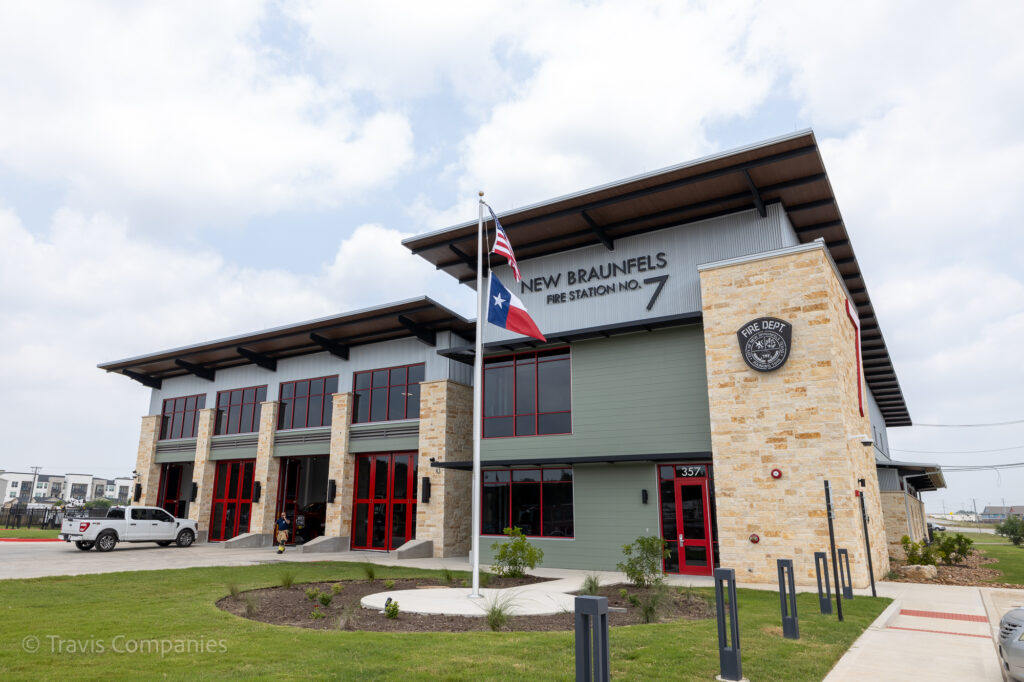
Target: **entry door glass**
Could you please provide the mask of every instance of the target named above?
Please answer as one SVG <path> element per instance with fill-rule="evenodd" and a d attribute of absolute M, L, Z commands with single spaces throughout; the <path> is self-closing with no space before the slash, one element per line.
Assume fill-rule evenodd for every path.
<path fill-rule="evenodd" d="M 226 540 L 249 531 L 254 464 L 253 460 L 219 462 L 217 466 L 209 534 L 211 540 Z"/>
<path fill-rule="evenodd" d="M 706 481 L 691 482 L 684 479 L 677 482 L 677 519 L 678 541 L 680 546 L 679 557 L 680 570 L 684 572 L 687 568 L 696 569 L 709 569 L 710 544 L 708 540 L 708 528 L 706 510 Z"/>
<path fill-rule="evenodd" d="M 353 514 L 352 546 L 356 548 L 387 550 L 395 549 L 415 537 L 415 516 L 416 510 L 415 489 L 417 457 L 415 453 L 389 454 L 358 455 L 356 465 L 356 479 Z"/>

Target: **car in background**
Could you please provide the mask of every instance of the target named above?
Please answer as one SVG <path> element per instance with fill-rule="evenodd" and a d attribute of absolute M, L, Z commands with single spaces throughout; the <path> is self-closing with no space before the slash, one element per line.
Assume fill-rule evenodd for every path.
<path fill-rule="evenodd" d="M 1000 622 L 998 649 L 1004 672 L 1009 679 L 1024 682 L 1024 608 L 1016 608 L 1004 615 Z"/>
<path fill-rule="evenodd" d="M 933 524 L 933 523 L 929 521 L 927 525 L 930 531 L 941 531 L 943 532 L 947 530 L 945 526 L 937 524 Z"/>

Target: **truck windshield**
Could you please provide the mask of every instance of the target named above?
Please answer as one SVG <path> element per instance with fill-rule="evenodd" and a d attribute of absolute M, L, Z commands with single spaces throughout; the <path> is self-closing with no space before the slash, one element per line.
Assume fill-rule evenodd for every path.
<path fill-rule="evenodd" d="M 111 508 L 108 513 L 106 518 L 113 519 L 124 519 L 125 517 L 123 508 Z"/>

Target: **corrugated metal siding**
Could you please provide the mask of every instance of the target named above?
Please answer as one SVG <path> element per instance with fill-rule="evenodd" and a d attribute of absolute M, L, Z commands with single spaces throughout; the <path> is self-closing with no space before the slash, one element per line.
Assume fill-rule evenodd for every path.
<path fill-rule="evenodd" d="M 557 458 L 567 456 L 588 456 L 711 451 L 710 426 L 702 326 L 694 326 L 631 334 L 604 339 L 574 343 L 571 350 L 572 376 L 573 433 L 569 435 L 485 439 L 482 444 L 483 461 L 518 458 Z"/>
<path fill-rule="evenodd" d="M 350 348 L 350 360 L 346 361 L 325 352 L 279 360 L 277 372 L 268 371 L 253 364 L 217 371 L 214 383 L 192 375 L 164 379 L 161 390 L 152 390 L 149 415 L 160 414 L 164 398 L 201 394 L 206 394 L 206 407 L 214 407 L 218 391 L 266 384 L 268 400 L 276 400 L 279 394 L 279 383 L 323 376 L 339 375 L 339 392 L 350 392 L 353 373 L 370 369 L 425 362 L 425 380 L 444 379 L 450 375 L 449 360 L 436 354 L 437 349 L 449 347 L 449 332 L 438 332 L 437 347 L 428 346 L 414 338 L 409 338 Z"/>
<path fill-rule="evenodd" d="M 878 468 L 877 473 L 878 475 L 880 491 L 900 491 L 900 483 L 897 469 L 885 468 Z"/>
<path fill-rule="evenodd" d="M 592 570 L 615 570 L 616 563 L 623 560 L 622 546 L 633 541 L 641 535 L 659 535 L 658 491 L 655 466 L 651 464 L 601 464 L 597 465 L 578 465 L 573 468 L 574 482 L 574 540 L 530 538 L 530 542 L 544 551 L 543 567 L 582 568 Z M 481 562 L 489 563 L 494 556 L 490 546 L 501 538 L 486 536 L 481 538 Z M 646 506 L 641 502 L 641 489 L 647 489 L 651 500 Z"/>
<path fill-rule="evenodd" d="M 499 278 L 519 296 L 545 335 L 597 326 L 700 311 L 698 264 L 773 250 L 787 246 L 792 229 L 783 227 L 781 205 L 767 206 L 767 217 L 762 218 L 753 210 L 618 240 L 612 252 L 599 245 L 586 247 L 522 262 L 520 267 L 526 284 L 534 278 L 560 276 L 558 285 L 538 291 L 528 291 L 515 284 L 506 265 L 495 268 Z M 668 265 L 664 268 L 580 284 L 569 284 L 567 272 L 619 263 L 632 258 L 649 256 L 653 259 L 659 253 L 664 253 Z M 602 284 L 617 284 L 633 280 L 641 288 L 561 303 L 548 303 L 547 295 Z M 657 284 L 643 284 L 644 279 L 665 274 L 670 276 L 651 311 L 646 309 Z M 485 341 L 502 340 L 518 336 L 492 326 L 486 326 Z"/>
<path fill-rule="evenodd" d="M 867 393 L 870 421 L 872 426 L 874 445 L 876 451 L 886 459 L 891 461 L 885 421 L 870 389 Z"/>

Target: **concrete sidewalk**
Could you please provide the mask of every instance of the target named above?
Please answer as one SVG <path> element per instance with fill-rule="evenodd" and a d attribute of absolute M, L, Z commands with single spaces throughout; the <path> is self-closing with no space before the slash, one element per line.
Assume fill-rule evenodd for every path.
<path fill-rule="evenodd" d="M 840 660 L 826 678 L 826 682 L 877 680 L 919 680 L 1001 682 L 1002 676 L 993 637 L 1002 613 L 986 607 L 986 600 L 991 601 L 991 592 L 1011 592 L 975 587 L 883 582 L 878 584 L 878 595 L 894 599 L 893 604 L 869 627 Z"/>

